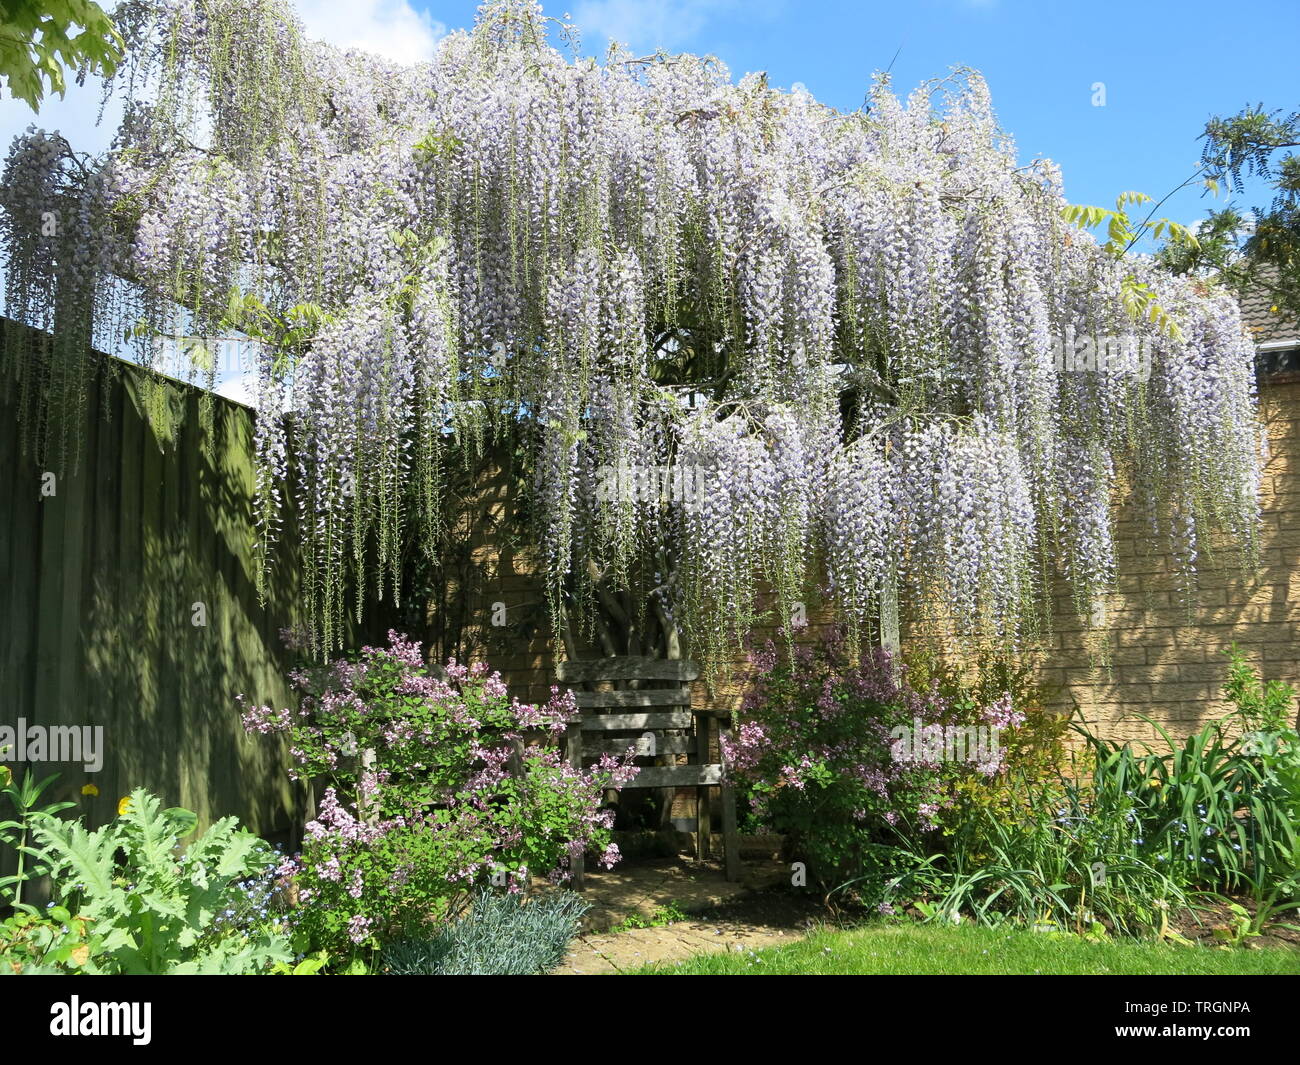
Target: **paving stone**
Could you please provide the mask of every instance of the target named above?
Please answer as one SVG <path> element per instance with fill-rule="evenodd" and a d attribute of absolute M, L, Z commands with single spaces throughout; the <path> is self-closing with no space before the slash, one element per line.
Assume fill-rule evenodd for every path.
<path fill-rule="evenodd" d="M 772 860 L 744 862 L 742 882 L 727 883 L 720 863 L 677 858 L 630 864 L 612 870 L 588 873 L 582 894 L 593 904 L 581 934 L 553 975 L 599 975 L 631 971 L 654 962 L 675 962 L 703 952 L 738 949 L 746 951 L 789 942 L 796 936 L 787 928 L 733 921 L 709 921 L 705 911 L 787 880 L 789 868 Z M 633 928 L 618 932 L 608 931 L 634 914 L 649 921 L 671 905 L 686 914 L 700 914 L 702 918 L 649 928 Z"/>

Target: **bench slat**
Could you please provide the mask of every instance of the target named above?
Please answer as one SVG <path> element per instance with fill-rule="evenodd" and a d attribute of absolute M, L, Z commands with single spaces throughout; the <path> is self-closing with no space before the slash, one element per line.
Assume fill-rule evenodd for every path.
<path fill-rule="evenodd" d="M 581 717 L 581 728 L 583 732 L 634 730 L 685 729 L 692 727 L 693 715 L 687 710 L 616 714 L 611 713 L 585 714 Z"/>
<path fill-rule="evenodd" d="M 575 692 L 577 707 L 584 708 L 655 706 L 691 706 L 691 691 L 683 687 L 661 690 L 596 692 Z"/>
<path fill-rule="evenodd" d="M 699 667 L 693 661 L 625 656 L 602 659 L 560 662 L 556 664 L 556 675 L 561 682 L 576 683 L 605 680 L 663 680 L 692 681 L 700 676 Z"/>
<path fill-rule="evenodd" d="M 691 754 L 697 750 L 697 740 L 691 736 L 680 736 L 656 735 L 653 753 L 649 738 L 643 737 L 614 738 L 588 736 L 584 741 L 583 747 L 584 755 L 595 757 L 606 753 L 618 755 L 624 754 L 630 746 L 634 746 L 638 757 L 665 754 Z"/>
<path fill-rule="evenodd" d="M 624 788 L 682 787 L 716 785 L 721 784 L 723 779 L 723 767 L 719 764 L 660 766 L 644 768 Z"/>

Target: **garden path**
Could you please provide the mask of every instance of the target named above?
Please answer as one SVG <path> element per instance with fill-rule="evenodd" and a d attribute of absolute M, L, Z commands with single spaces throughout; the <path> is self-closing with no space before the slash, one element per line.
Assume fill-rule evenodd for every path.
<path fill-rule="evenodd" d="M 721 950 L 749 951 L 789 942 L 804 934 L 814 900 L 807 898 L 808 910 L 785 892 L 778 894 L 771 890 L 789 883 L 789 867 L 771 859 L 744 861 L 741 882 L 727 883 L 720 863 L 678 858 L 622 863 L 613 870 L 589 872 L 582 894 L 593 904 L 580 934 L 553 975 L 600 975 L 631 971 L 653 962 L 674 962 L 702 952 Z M 669 910 L 686 917 L 665 924 Z M 641 922 L 655 924 L 651 927 L 627 927 Z"/>

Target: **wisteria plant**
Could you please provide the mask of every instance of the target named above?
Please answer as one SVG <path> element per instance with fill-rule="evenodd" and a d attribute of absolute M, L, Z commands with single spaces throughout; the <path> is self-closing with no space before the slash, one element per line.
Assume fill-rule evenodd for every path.
<path fill-rule="evenodd" d="M 458 908 L 475 885 L 494 884 L 519 892 L 531 876 L 564 881 L 573 857 L 591 850 L 607 868 L 619 858 L 611 837 L 613 811 L 602 807 L 604 790 L 624 785 L 637 771 L 628 758 L 607 755 L 589 769 L 574 769 L 553 740 L 575 711 L 573 694 L 556 689 L 546 705 L 527 705 L 509 697 L 500 676 L 483 664 L 463 665 L 451 660 L 439 671 L 425 666 L 420 645 L 391 632 L 387 647 L 364 647 L 357 656 L 294 671 L 293 680 L 303 694 L 297 710 L 247 706 L 242 720 L 250 733 L 287 734 L 295 763 L 294 778 L 318 780 L 324 789 L 314 819 L 307 824 L 302 853 L 281 863 L 279 873 L 297 904 L 291 916 L 303 946 L 344 957 L 398 936 L 417 936 Z"/>
<path fill-rule="evenodd" d="M 127 54 L 110 87 L 127 98 L 114 151 L 89 160 L 58 136 L 34 129 L 15 140 L 0 185 L 8 316 L 53 333 L 58 360 L 15 350 L 17 368 L 50 388 L 28 392 L 73 409 L 88 396 L 86 351 L 129 338 L 146 364 L 174 338 L 244 333 L 256 339 L 258 518 L 267 565 L 287 507 L 302 538 L 307 603 L 318 657 L 341 645 L 345 589 L 399 588 L 406 548 L 437 543 L 443 473 L 457 452 L 510 433 L 528 456 L 535 543 L 541 548 L 557 628 L 612 586 L 638 586 L 657 620 L 688 635 L 693 655 L 718 664 L 750 629 L 762 581 L 777 591 L 782 610 L 824 581 L 854 634 L 887 597 L 938 598 L 961 630 L 1011 638 L 1046 605 L 1057 569 L 1083 612 L 1114 582 L 1111 500 L 1127 493 L 1190 580 L 1217 531 L 1248 552 L 1254 543 L 1260 441 L 1250 343 L 1229 295 L 1132 255 L 1114 256 L 1072 221 L 1057 168 L 1042 159 L 1023 164 L 995 119 L 984 81 L 964 71 L 897 98 L 881 80 L 864 108 L 846 114 L 753 74 L 735 81 L 716 59 L 611 50 L 601 62 L 552 48 L 547 35 L 561 25 L 530 0 L 487 2 L 473 31 L 448 34 L 431 60 L 409 66 L 307 40 L 288 0 L 127 0 L 115 13 Z M 697 503 L 596 490 L 599 469 L 672 468 L 701 488 Z M 57 451 L 77 417 L 29 420 Z M 1108 352 L 1099 369 L 1061 358 L 1083 346 Z"/>

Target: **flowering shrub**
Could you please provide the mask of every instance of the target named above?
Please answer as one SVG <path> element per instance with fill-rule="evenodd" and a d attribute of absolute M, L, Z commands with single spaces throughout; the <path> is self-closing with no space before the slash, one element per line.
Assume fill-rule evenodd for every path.
<path fill-rule="evenodd" d="M 1235 711 L 1178 742 L 1159 729 L 1162 742 L 1140 750 L 1101 738 L 1075 725 L 1086 745 L 1066 759 L 1059 741 L 1066 719 L 1037 713 L 1015 729 L 1007 758 L 1010 770 L 985 783 L 975 774 L 953 786 L 942 832 L 901 837 L 869 852 L 876 863 L 844 887 L 888 916 L 903 910 L 937 920 L 1011 921 L 1090 934 L 1097 931 L 1164 934 L 1171 914 L 1194 905 L 1197 893 L 1249 893 L 1254 903 L 1242 926 L 1248 936 L 1300 905 L 1300 851 L 1294 829 L 1300 793 L 1293 752 L 1300 744 L 1287 724 L 1295 692 L 1279 683 L 1264 684 L 1234 650 L 1224 691 Z M 1022 670 L 1000 676 L 1017 692 L 1016 706 L 1032 706 L 1034 693 Z M 951 673 L 922 662 L 941 690 L 960 690 Z M 986 677 L 974 690 L 991 691 Z"/>
<path fill-rule="evenodd" d="M 320 778 L 327 783 L 315 818 L 308 824 L 302 854 L 281 864 L 280 876 L 293 879 L 299 904 L 292 919 L 312 946 L 341 951 L 411 933 L 454 908 L 472 886 L 490 879 L 517 892 L 529 875 L 543 874 L 555 882 L 567 879 L 571 858 L 593 849 L 607 868 L 619 858 L 611 840 L 612 811 L 600 808 L 603 791 L 626 783 L 636 772 L 629 759 L 606 756 L 588 770 L 575 770 L 546 739 L 562 730 L 575 709 L 572 693 L 554 693 L 546 705 L 528 705 L 509 698 L 500 676 L 481 664 L 467 666 L 449 660 L 442 678 L 424 666 L 420 645 L 391 632 L 388 648 L 364 647 L 357 658 L 294 671 L 293 680 L 304 696 L 297 711 L 248 706 L 242 718 L 248 732 L 288 734 L 295 763 L 294 776 Z"/>
<path fill-rule="evenodd" d="M 921 692 L 907 683 L 905 667 L 880 650 L 854 664 L 847 660 L 843 641 L 835 633 L 815 647 L 796 647 L 792 661 L 784 661 L 771 643 L 750 653 L 754 674 L 744 697 L 734 734 L 724 745 L 733 773 L 747 786 L 758 816 L 774 829 L 792 837 L 792 856 L 808 862 L 814 874 L 827 883 L 857 875 L 881 845 L 912 844 L 939 830 L 943 811 L 955 805 L 959 787 L 973 777 L 986 780 L 1000 773 L 1007 753 L 1000 736 L 1025 721 L 1008 694 L 981 706 L 968 697 L 941 694 L 937 687 Z"/>
<path fill-rule="evenodd" d="M 1136 931 L 1156 926 L 1161 914 L 1186 902 L 1184 893 L 1141 848 L 1143 832 L 1129 800 L 1081 772 L 1065 772 L 1060 737 L 1069 722 L 1048 713 L 1030 713 L 1038 695 L 1024 672 L 980 664 L 977 678 L 964 680 L 953 668 L 922 658 L 905 667 L 883 651 L 852 665 L 834 638 L 818 648 L 797 648 L 793 663 L 781 663 L 770 645 L 752 656 L 756 673 L 741 710 L 738 733 L 729 753 L 769 825 L 792 836 L 793 857 L 808 861 L 814 875 L 887 917 L 910 913 L 927 919 L 1036 922 L 1088 931 L 1097 922 L 1114 931 Z M 984 741 L 961 748 L 954 741 L 972 732 Z"/>
<path fill-rule="evenodd" d="M 882 652 L 851 666 L 834 638 L 818 648 L 796 648 L 793 662 L 781 662 L 770 644 L 750 656 L 756 670 L 727 753 L 766 823 L 793 836 L 793 857 L 808 861 L 816 875 L 889 917 L 905 912 L 944 921 L 1015 922 L 1087 932 L 1157 932 L 1199 892 L 1249 892 L 1254 902 L 1248 935 L 1300 905 L 1300 852 L 1294 827 L 1300 794 L 1296 732 L 1287 725 L 1295 692 L 1283 684 L 1264 684 L 1234 649 L 1225 693 L 1235 712 L 1177 743 L 1163 732 L 1164 748 L 1140 752 L 1077 728 L 1087 745 L 1067 760 L 1061 741 L 1068 719 L 1031 710 L 1038 698 L 1029 669 L 980 663 L 977 681 L 963 683 L 953 668 L 920 657 L 905 671 Z M 971 723 L 999 729 L 993 757 L 953 758 L 948 736 Z"/>

